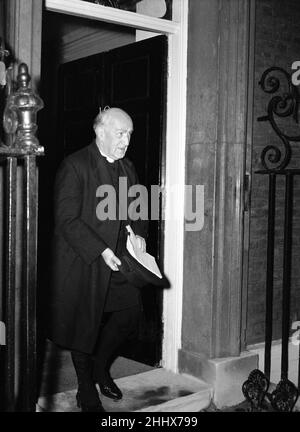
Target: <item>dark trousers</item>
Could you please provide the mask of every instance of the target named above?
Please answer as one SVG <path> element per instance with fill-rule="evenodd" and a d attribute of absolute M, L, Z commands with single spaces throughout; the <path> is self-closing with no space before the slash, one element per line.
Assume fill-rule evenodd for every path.
<path fill-rule="evenodd" d="M 138 324 L 140 317 L 141 309 L 140 304 L 132 307 L 117 311 L 108 312 L 104 313 L 104 317 L 95 350 L 94 355 L 72 352 L 72 357 L 75 368 L 76 369 L 76 363 L 73 358 L 80 356 L 87 365 L 85 369 L 91 371 L 91 378 L 97 382 L 103 382 L 103 381 L 109 372 L 110 367 L 115 355 L 120 347 L 129 339 L 136 337 L 138 328 Z M 78 376 L 78 371 L 76 370 L 77 376 Z"/>

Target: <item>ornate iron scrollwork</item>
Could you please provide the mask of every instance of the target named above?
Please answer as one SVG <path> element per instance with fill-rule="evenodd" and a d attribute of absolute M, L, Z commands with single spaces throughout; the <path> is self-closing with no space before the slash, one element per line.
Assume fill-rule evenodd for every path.
<path fill-rule="evenodd" d="M 268 121 L 272 128 L 283 144 L 284 152 L 274 144 L 266 145 L 261 154 L 261 160 L 264 170 L 255 171 L 256 173 L 269 175 L 268 248 L 266 290 L 266 312 L 267 310 L 265 337 L 265 374 L 257 369 L 253 370 L 241 388 L 247 401 L 251 403 L 251 410 L 292 411 L 297 401 L 299 394 L 297 387 L 288 379 L 288 352 L 289 320 L 290 268 L 290 262 L 292 230 L 291 226 L 292 212 L 293 189 L 292 176 L 300 172 L 295 169 L 286 169 L 291 160 L 292 152 L 291 142 L 300 142 L 300 135 L 294 134 L 295 122 L 298 126 L 298 115 L 300 98 L 297 87 L 292 84 L 290 75 L 283 69 L 279 67 L 270 67 L 263 73 L 259 84 L 265 93 L 273 94 L 267 106 L 267 115 L 259 117 L 257 121 Z M 282 311 L 282 353 L 281 372 L 282 378 L 272 393 L 268 392 L 269 381 L 271 368 L 272 314 L 273 284 L 275 213 L 275 198 L 276 186 L 274 174 L 286 175 L 285 215 L 284 238 L 283 292 Z M 283 122 L 290 117 L 293 122 Z M 294 127 L 290 133 L 290 126 Z M 282 82 L 282 76 L 285 84 Z"/>
<path fill-rule="evenodd" d="M 299 394 L 298 390 L 292 382 L 287 379 L 282 379 L 278 384 L 275 389 L 272 393 L 267 395 L 273 408 L 275 411 L 288 412 L 292 411 L 297 401 Z"/>
<path fill-rule="evenodd" d="M 248 379 L 242 384 L 242 391 L 246 399 L 250 404 L 250 411 L 261 411 L 262 409 L 269 411 L 268 405 L 265 403 L 266 397 L 274 411 L 283 412 L 291 412 L 295 405 L 299 396 L 299 392 L 296 386 L 292 382 L 285 378 L 280 380 L 272 394 L 268 392 L 269 385 L 269 381 L 265 374 L 258 369 L 254 369 L 249 375 Z"/>
<path fill-rule="evenodd" d="M 247 400 L 251 405 L 251 411 L 258 411 L 262 409 L 264 399 L 269 387 L 269 381 L 265 375 L 258 369 L 254 369 L 249 375 L 248 379 L 243 383 L 242 387 L 242 391 L 244 395 Z"/>
<path fill-rule="evenodd" d="M 261 163 L 265 169 L 282 169 L 286 168 L 290 161 L 291 157 L 291 142 L 295 142 L 300 141 L 300 135 L 293 136 L 286 133 L 282 130 L 275 118 L 275 116 L 279 118 L 286 118 L 291 116 L 298 125 L 298 113 L 300 98 L 297 87 L 292 84 L 290 75 L 283 69 L 279 67 L 270 67 L 262 75 L 259 84 L 264 92 L 271 94 L 281 91 L 283 92 L 272 97 L 268 104 L 267 115 L 258 118 L 257 121 L 269 121 L 271 126 L 283 144 L 284 149 L 284 153 L 276 146 L 272 144 L 265 147 L 261 154 Z M 282 81 L 273 73 L 278 73 L 283 76 L 286 85 L 287 91 L 284 91 L 284 87 Z"/>

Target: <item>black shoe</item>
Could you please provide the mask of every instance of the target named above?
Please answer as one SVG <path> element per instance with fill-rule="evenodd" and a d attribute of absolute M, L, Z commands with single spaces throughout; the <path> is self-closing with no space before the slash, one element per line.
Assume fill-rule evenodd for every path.
<path fill-rule="evenodd" d="M 101 393 L 105 396 L 114 400 L 118 400 L 122 399 L 123 395 L 121 391 L 118 387 L 114 382 L 110 376 L 107 376 L 102 382 L 98 382 Z"/>
<path fill-rule="evenodd" d="M 81 411 L 84 412 L 106 412 L 101 403 L 100 400 L 94 405 L 88 405 L 84 403 L 82 403 L 81 398 L 80 392 L 79 389 L 76 395 L 77 404 L 78 408 L 81 408 Z"/>

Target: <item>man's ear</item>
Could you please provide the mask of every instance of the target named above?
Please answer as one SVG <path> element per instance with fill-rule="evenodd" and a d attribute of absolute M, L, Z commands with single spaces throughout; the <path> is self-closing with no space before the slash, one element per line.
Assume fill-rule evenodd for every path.
<path fill-rule="evenodd" d="M 95 130 L 96 136 L 100 138 L 101 139 L 105 138 L 104 137 L 104 129 L 102 125 L 97 125 L 95 128 Z"/>

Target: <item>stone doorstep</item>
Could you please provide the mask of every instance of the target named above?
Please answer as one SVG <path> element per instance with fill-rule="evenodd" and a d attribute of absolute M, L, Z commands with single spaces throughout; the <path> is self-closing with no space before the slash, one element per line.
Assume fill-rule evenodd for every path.
<path fill-rule="evenodd" d="M 146 372 L 114 380 L 122 391 L 124 396 L 121 401 L 114 401 L 105 397 L 100 392 L 100 397 L 104 407 L 108 412 L 197 412 L 209 406 L 212 398 L 213 390 L 211 386 L 204 382 L 193 377 L 183 374 L 176 374 L 160 368 Z M 76 389 L 47 396 L 40 397 L 37 406 L 37 412 L 79 412 L 75 401 Z"/>

